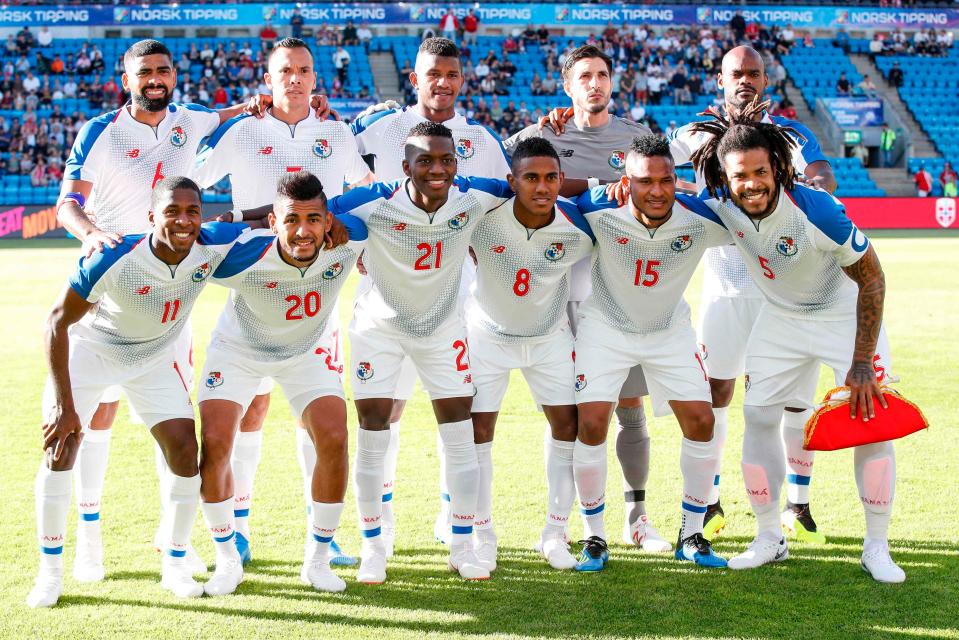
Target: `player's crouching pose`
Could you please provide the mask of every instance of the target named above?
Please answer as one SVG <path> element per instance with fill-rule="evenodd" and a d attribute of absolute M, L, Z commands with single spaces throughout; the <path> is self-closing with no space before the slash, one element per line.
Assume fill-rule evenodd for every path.
<path fill-rule="evenodd" d="M 729 242 L 728 234 L 717 217 L 699 199 L 675 194 L 675 170 L 667 141 L 659 136 L 647 135 L 634 139 L 626 159 L 629 202 L 621 207 L 607 198 L 603 187 L 597 187 L 576 200 L 596 238 L 592 272 L 593 293 L 582 306 L 576 340 L 576 393 L 578 413 L 578 437 L 574 450 L 574 470 L 586 524 L 586 538 L 578 571 L 600 571 L 608 559 L 603 518 L 606 478 L 606 440 L 609 422 L 620 390 L 631 368 L 640 364 L 645 372 L 656 416 L 674 412 L 683 434 L 680 462 L 683 477 L 682 524 L 674 557 L 708 567 L 724 567 L 727 561 L 715 555 L 701 531 L 717 459 L 708 379 L 699 353 L 683 293 L 706 248 Z"/>
<path fill-rule="evenodd" d="M 390 416 L 403 358 L 409 356 L 429 393 L 445 448 L 446 473 L 451 497 L 452 528 L 449 567 L 467 579 L 489 579 L 489 567 L 481 564 L 471 547 L 477 496 L 478 468 L 470 411 L 474 389 L 470 371 L 466 332 L 457 309 L 457 294 L 472 232 L 483 215 L 512 196 L 505 182 L 456 176 L 457 164 L 452 132 L 445 126 L 425 121 L 412 128 L 407 139 L 403 167 L 408 178 L 402 182 L 361 187 L 330 201 L 331 212 L 354 214 L 366 223 L 370 235 L 364 259 L 373 286 L 357 298 L 350 328 L 353 387 L 360 424 L 355 471 L 356 492 L 363 545 L 359 581 L 374 584 L 385 582 L 387 554 L 382 525 L 382 490 L 386 457 L 390 438 Z"/>
<path fill-rule="evenodd" d="M 747 492 L 757 519 L 758 535 L 745 552 L 729 560 L 730 569 L 747 569 L 786 559 L 789 554 L 780 530 L 779 496 L 786 469 L 778 425 L 784 405 L 811 406 L 821 363 L 833 369 L 836 381 L 851 387 L 851 416 L 860 411 L 864 422 L 875 415 L 874 397 L 884 406 L 878 383 L 890 367 L 888 343 L 881 323 L 885 288 L 884 277 L 875 250 L 845 214 L 844 206 L 828 193 L 794 183 L 788 131 L 775 125 L 753 121 L 747 113 L 693 126 L 714 136 L 693 155 L 693 162 L 703 174 L 711 194 L 720 197 L 706 202 L 727 226 L 765 300 L 746 349 L 747 390 L 744 402 L 745 425 L 742 467 Z M 891 441 L 855 447 L 854 454 L 855 475 L 865 513 L 866 531 L 861 567 L 880 582 L 903 582 L 906 576 L 889 555 L 887 537 L 895 480 L 895 457 Z"/>
<path fill-rule="evenodd" d="M 337 338 L 329 326 L 330 311 L 367 238 L 364 226 L 357 219 L 345 216 L 350 241 L 330 249 L 326 243 L 333 222 L 320 181 L 309 172 L 296 172 L 281 178 L 269 222 L 273 231 L 255 231 L 238 243 L 213 275 L 217 283 L 233 290 L 212 336 L 199 393 L 202 449 L 201 462 L 203 512 L 216 547 L 216 570 L 204 589 L 210 595 L 231 594 L 244 579 L 241 559 L 235 543 L 234 504 L 230 454 L 240 420 L 264 378 L 271 377 L 283 388 L 294 415 L 300 416 L 314 443 L 317 459 L 312 481 L 313 545 L 305 559 L 301 579 L 320 591 L 344 591 L 346 583 L 329 569 L 329 547 L 339 523 L 348 475 L 346 411 L 343 395 Z"/>
<path fill-rule="evenodd" d="M 201 224 L 201 190 L 188 178 L 172 177 L 156 183 L 149 218 L 155 229 L 147 235 L 127 235 L 116 245 L 83 259 L 47 320 L 46 347 L 50 375 L 43 398 L 45 458 L 35 479 L 41 570 L 26 602 L 32 607 L 52 607 L 62 593 L 63 555 L 72 471 L 80 443 L 104 391 L 112 385 L 120 385 L 158 443 L 173 474 L 162 489 L 173 513 L 170 540 L 162 559 L 162 586 L 180 597 L 197 597 L 203 592 L 184 561 L 196 513 L 200 487 L 193 409 L 175 346 L 201 290 L 246 226 L 221 223 Z"/>
<path fill-rule="evenodd" d="M 576 563 L 565 540 L 565 531 L 575 494 L 573 475 L 573 453 L 577 424 L 573 380 L 573 340 L 565 311 L 570 289 L 571 266 L 592 253 L 592 235 L 577 207 L 569 202 L 556 202 L 563 180 L 559 157 L 551 143 L 539 137 L 519 142 L 512 155 L 512 172 L 507 181 L 517 196 L 487 214 L 474 230 L 471 245 L 477 261 L 477 278 L 466 312 L 470 351 L 470 365 L 476 392 L 471 408 L 479 468 L 479 492 L 475 525 L 478 558 L 492 568 L 496 567 L 496 541 L 492 518 L 492 442 L 498 413 L 513 369 L 522 370 L 537 403 L 541 405 L 552 430 L 545 443 L 548 487 L 547 520 L 538 548 L 553 568 L 572 569 Z"/>

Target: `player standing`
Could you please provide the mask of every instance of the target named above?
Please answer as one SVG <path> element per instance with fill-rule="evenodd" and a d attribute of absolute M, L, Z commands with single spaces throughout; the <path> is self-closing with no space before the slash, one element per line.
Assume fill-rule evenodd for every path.
<path fill-rule="evenodd" d="M 203 512 L 216 546 L 216 571 L 204 588 L 209 595 L 231 594 L 244 578 L 241 557 L 235 541 L 234 481 L 230 462 L 231 450 L 242 417 L 265 377 L 274 378 L 284 390 L 293 414 L 300 417 L 314 448 L 315 468 L 311 470 L 311 533 L 315 544 L 308 548 L 300 578 L 320 591 L 342 591 L 346 584 L 329 569 L 329 550 L 340 519 L 348 475 L 346 409 L 343 397 L 338 337 L 330 314 L 335 312 L 337 296 L 362 248 L 366 230 L 357 219 L 349 226 L 351 242 L 332 248 L 323 248 L 331 223 L 322 186 L 314 174 L 301 171 L 280 178 L 269 220 L 272 231 L 259 231 L 240 241 L 213 275 L 217 283 L 231 288 L 231 296 L 214 330 L 205 365 L 206 376 L 199 394 L 202 442 L 201 461 Z"/>
<path fill-rule="evenodd" d="M 649 134 L 634 140 L 625 161 L 629 192 L 628 203 L 620 206 L 606 198 L 604 187 L 596 187 L 576 200 L 596 238 L 592 270 L 593 293 L 581 307 L 576 343 L 576 397 L 578 413 L 578 434 L 573 453 L 573 466 L 586 528 L 578 571 L 600 571 L 608 560 L 604 518 L 608 424 L 620 391 L 632 367 L 643 366 L 656 415 L 675 414 L 683 434 L 680 462 L 683 479 L 682 524 L 674 557 L 708 567 L 724 567 L 727 561 L 713 554 L 710 544 L 702 535 L 702 524 L 717 457 L 707 374 L 700 357 L 683 293 L 706 248 L 728 242 L 728 235 L 718 218 L 695 197 L 675 195 L 675 169 L 666 139 Z"/>
<path fill-rule="evenodd" d="M 187 178 L 171 177 L 156 184 L 148 217 L 154 229 L 147 235 L 124 235 L 114 245 L 83 259 L 49 316 L 45 341 L 50 374 L 43 398 L 45 458 L 36 477 L 37 521 L 41 557 L 39 575 L 26 603 L 33 608 L 54 606 L 62 592 L 64 546 L 74 464 L 101 396 L 112 385 L 120 385 L 158 443 L 171 472 L 163 487 L 171 521 L 170 538 L 163 551 L 161 585 L 180 597 L 196 597 L 203 593 L 185 559 L 196 512 L 200 485 L 193 409 L 176 345 L 198 296 L 245 226 L 220 223 L 202 226 L 200 189 Z"/>
<path fill-rule="evenodd" d="M 694 125 L 694 130 L 710 134 L 710 138 L 692 157 L 713 197 L 722 192 L 724 197 L 707 201 L 729 230 L 765 300 L 749 339 L 746 351 L 747 390 L 744 404 L 745 429 L 742 466 L 746 488 L 757 520 L 757 536 L 745 552 L 729 560 L 730 569 L 748 569 L 789 557 L 778 514 L 779 494 L 786 470 L 778 425 L 785 405 L 811 407 L 822 363 L 833 369 L 836 383 L 851 387 L 850 415 L 855 419 L 859 410 L 864 422 L 875 416 L 874 397 L 885 407 L 879 383 L 890 369 L 889 346 L 881 323 L 886 283 L 875 250 L 845 214 L 843 204 L 827 193 L 795 183 L 790 158 L 792 139 L 783 128 L 752 118 L 764 106 L 755 102 L 737 117 Z M 906 576 L 889 555 L 887 535 L 895 489 L 895 454 L 891 441 L 854 447 L 854 470 L 867 525 L 861 567 L 879 582 L 903 582 Z"/>
<path fill-rule="evenodd" d="M 331 120 L 322 121 L 311 117 L 311 93 L 317 83 L 313 57 L 307 43 L 297 38 L 287 38 L 277 42 L 271 51 L 264 80 L 271 90 L 272 106 L 261 120 L 242 114 L 222 124 L 201 151 L 195 172 L 198 182 L 205 187 L 213 185 L 226 175 L 230 176 L 233 205 L 233 220 L 265 215 L 272 208 L 278 180 L 291 173 L 305 169 L 318 177 L 328 198 L 341 194 L 345 185 L 365 184 L 373 178 L 359 153 L 349 126 L 342 122 Z M 268 409 L 272 384 L 268 376 L 263 376 L 263 384 L 239 428 L 232 461 L 236 502 L 235 508 L 236 542 L 245 563 L 251 558 L 249 517 L 252 504 L 254 478 L 261 455 L 263 421 Z M 304 482 L 304 497 L 308 508 L 312 506 L 311 488 L 315 461 L 314 444 L 304 425 L 297 429 L 297 450 Z M 349 564 L 356 561 L 341 555 L 334 542 L 334 553 L 340 563 Z M 338 316 L 334 314 L 332 331 L 338 336 Z M 312 540 L 312 519 L 307 520 L 308 540 Z"/>
<path fill-rule="evenodd" d="M 411 129 L 405 150 L 404 171 L 408 176 L 405 181 L 357 189 L 330 201 L 331 212 L 353 214 L 365 221 L 370 234 L 365 256 L 372 287 L 357 297 L 350 329 L 353 390 L 360 422 L 355 474 L 356 491 L 363 543 L 359 581 L 378 584 L 386 580 L 387 551 L 382 528 L 384 467 L 391 437 L 389 429 L 393 398 L 404 358 L 410 358 L 430 394 L 442 441 L 452 520 L 449 567 L 467 579 L 488 579 L 490 569 L 481 565 L 471 546 L 477 497 L 478 466 L 470 410 L 473 392 L 465 330 L 458 310 L 458 291 L 472 231 L 483 215 L 513 195 L 501 181 L 457 176 L 457 158 L 452 130 L 438 123 L 422 122 Z"/>

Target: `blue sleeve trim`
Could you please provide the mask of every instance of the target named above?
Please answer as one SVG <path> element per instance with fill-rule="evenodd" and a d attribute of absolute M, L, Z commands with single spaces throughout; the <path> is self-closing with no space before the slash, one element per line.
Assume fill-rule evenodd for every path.
<path fill-rule="evenodd" d="M 116 118 L 120 110 L 115 110 L 89 120 L 82 128 L 76 138 L 66 163 L 64 175 L 65 179 L 76 180 L 81 179 L 81 171 L 94 145 L 99 137 Z"/>
<path fill-rule="evenodd" d="M 216 113 L 216 110 L 214 110 L 202 105 L 193 103 L 184 103 L 177 105 L 188 110 L 209 113 Z"/>
<path fill-rule="evenodd" d="M 471 177 L 456 175 L 454 183 L 462 193 L 472 189 L 476 189 L 500 198 L 508 198 L 514 196 L 507 181 L 496 179 L 471 176 Z"/>
<path fill-rule="evenodd" d="M 844 206 L 829 193 L 797 184 L 794 190 L 786 192 L 798 208 L 800 208 L 812 224 L 839 246 L 844 245 L 852 233 L 853 229 L 853 224 L 846 214 Z"/>
<path fill-rule="evenodd" d="M 350 124 L 350 128 L 354 136 L 361 134 L 372 125 L 379 120 L 387 116 L 397 113 L 399 112 L 394 109 L 389 109 L 377 112 L 376 112 L 362 118 L 357 118 Z"/>
<path fill-rule="evenodd" d="M 724 228 L 727 228 L 722 221 L 701 199 L 684 194 L 676 194 L 676 201 L 687 209 L 700 216 Z"/>
<path fill-rule="evenodd" d="M 600 185 L 584 192 L 574 201 L 583 215 L 604 209 L 617 209 L 620 205 L 615 201 L 609 199 L 606 194 L 606 185 Z"/>
<path fill-rule="evenodd" d="M 801 147 L 801 154 L 808 165 L 818 161 L 828 161 L 821 149 L 817 139 L 810 129 L 801 123 L 778 116 L 771 116 L 771 120 L 777 125 L 785 127 L 792 127 L 806 138 L 805 143 L 800 139 L 794 138 Z"/>
<path fill-rule="evenodd" d="M 349 241 L 366 241 L 368 238 L 368 230 L 365 223 L 359 217 L 349 214 L 342 214 L 335 217 L 345 225 L 349 233 Z"/>
<path fill-rule="evenodd" d="M 506 150 L 502 140 L 494 130 L 487 126 L 477 121 L 467 118 L 466 120 L 468 125 L 478 126 L 482 127 L 490 136 L 495 143 L 496 143 L 504 157 L 507 166 L 511 166 L 511 159 L 510 155 Z"/>
<path fill-rule="evenodd" d="M 229 119 L 223 123 L 210 135 L 209 139 L 204 147 L 200 152 L 201 153 L 214 148 L 229 130 L 232 127 L 243 120 L 252 116 L 242 114 Z"/>
<path fill-rule="evenodd" d="M 237 275 L 260 260 L 271 246 L 276 237 L 272 234 L 264 234 L 251 237 L 248 241 L 236 244 L 229 252 L 224 260 L 213 273 L 213 278 L 224 279 Z"/>
<path fill-rule="evenodd" d="M 220 245 L 229 244 L 236 240 L 239 236 L 249 230 L 249 226 L 243 223 L 211 222 L 202 224 L 197 243 L 203 245 Z"/>
<path fill-rule="evenodd" d="M 586 219 L 580 211 L 576 204 L 567 200 L 559 199 L 556 204 L 561 213 L 575 226 L 581 231 L 588 235 L 595 245 L 596 240 L 589 224 Z"/>
<path fill-rule="evenodd" d="M 347 214 L 363 206 L 380 199 L 389 199 L 395 193 L 402 183 L 401 181 L 387 183 L 379 182 L 367 186 L 354 188 L 347 192 L 328 201 L 328 210 L 335 215 Z"/>
<path fill-rule="evenodd" d="M 98 251 L 88 258 L 81 258 L 77 269 L 71 277 L 69 281 L 70 286 L 85 300 L 87 300 L 96 284 L 106 273 L 114 265 L 144 239 L 145 234 L 125 235 L 121 242 L 113 248 L 104 247 L 103 251 Z"/>

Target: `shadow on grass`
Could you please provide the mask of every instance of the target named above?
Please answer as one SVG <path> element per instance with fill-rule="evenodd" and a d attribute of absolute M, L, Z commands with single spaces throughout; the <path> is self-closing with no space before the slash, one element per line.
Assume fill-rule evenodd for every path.
<path fill-rule="evenodd" d="M 422 632 L 589 638 L 594 630 L 605 636 L 622 636 L 788 638 L 930 638 L 959 633 L 959 607 L 955 599 L 955 577 L 959 575 L 959 550 L 937 542 L 892 541 L 893 554 L 906 570 L 909 578 L 903 586 L 874 583 L 858 566 L 862 540 L 838 537 L 823 547 L 793 544 L 789 561 L 751 571 L 707 570 L 673 560 L 670 555 L 652 555 L 614 546 L 608 570 L 595 575 L 553 571 L 532 550 L 501 547 L 499 568 L 489 582 L 467 583 L 445 570 L 446 547 L 401 549 L 390 563 L 388 583 L 374 587 L 354 583 L 355 568 L 336 569 L 349 583 L 345 594 L 320 594 L 298 582 L 299 560 L 255 559 L 236 595 L 224 598 L 178 601 L 165 597 L 134 598 L 63 595 L 61 605 L 150 607 L 259 620 L 326 623 Z M 158 593 L 158 572 L 130 571 L 110 575 L 110 582 L 135 581 L 124 591 Z M 728 557 L 743 549 L 748 539 L 722 539 L 716 551 Z"/>

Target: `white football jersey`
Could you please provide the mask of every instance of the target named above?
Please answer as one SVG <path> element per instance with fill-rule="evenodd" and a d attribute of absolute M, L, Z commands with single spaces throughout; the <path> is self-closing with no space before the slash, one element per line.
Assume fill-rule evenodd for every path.
<path fill-rule="evenodd" d="M 355 313 L 358 318 L 416 337 L 429 336 L 453 315 L 456 309 L 464 261 L 467 256 L 472 232 L 483 216 L 513 195 L 505 181 L 457 176 L 446 203 L 435 212 L 429 214 L 413 204 L 408 194 L 408 180 L 358 188 L 329 201 L 329 210 L 337 215 L 348 213 L 359 217 L 367 225 L 369 235 L 364 262 L 373 286 L 356 297 Z"/>
<path fill-rule="evenodd" d="M 682 296 L 706 248 L 729 243 L 730 237 L 720 220 L 699 198 L 678 194 L 669 219 L 657 229 L 649 229 L 638 221 L 630 210 L 630 204 L 620 206 L 606 198 L 605 187 L 599 186 L 585 193 L 576 200 L 596 239 L 592 268 L 592 293 L 582 306 L 583 314 L 601 314 L 609 324 L 622 331 L 643 334 L 663 330 L 689 318 L 689 306 Z"/>
<path fill-rule="evenodd" d="M 249 228 L 244 224 L 208 223 L 202 225 L 200 235 L 188 256 L 179 265 L 167 265 L 154 255 L 151 245 L 152 234 L 127 235 L 115 248 L 105 248 L 88 258 L 83 258 L 69 282 L 72 289 L 87 301 L 96 304 L 85 317 L 71 328 L 71 339 L 82 341 L 104 356 L 127 365 L 147 360 L 173 346 L 188 318 L 197 298 L 212 274 L 222 262 L 238 237 Z"/>
<path fill-rule="evenodd" d="M 312 114 L 293 126 L 276 119 L 269 110 L 263 119 L 242 115 L 231 119 L 219 127 L 201 151 L 196 160 L 195 178 L 202 187 L 209 187 L 226 175 L 230 175 L 233 205 L 242 210 L 274 203 L 278 180 L 287 173 L 306 170 L 318 177 L 328 198 L 343 194 L 344 185 L 359 182 L 369 174 L 369 168 L 359 154 L 348 124 L 332 120 L 320 121 Z"/>
<path fill-rule="evenodd" d="M 405 157 L 405 142 L 412 127 L 428 120 L 418 113 L 414 105 L 400 110 L 385 110 L 354 120 L 351 127 L 361 154 L 375 156 L 374 171 L 378 182 L 391 182 L 405 179 L 401 163 Z M 503 179 L 511 172 L 509 159 L 498 136 L 486 127 L 459 114 L 442 124 L 450 129 L 453 133 L 459 175 L 464 175 Z"/>
<path fill-rule="evenodd" d="M 703 289 L 704 295 L 739 297 L 761 297 L 760 293 L 750 276 L 742 257 L 735 246 L 727 246 L 712 248 L 706 252 Z M 794 170 L 799 174 L 803 174 L 807 165 L 822 160 L 827 160 L 820 147 L 814 134 L 801 123 L 778 116 L 771 116 L 767 113 L 763 117 L 763 122 L 773 123 L 783 127 L 792 127 L 806 139 L 793 136 L 797 146 L 792 147 L 792 159 Z M 691 155 L 708 139 L 709 134 L 690 132 L 692 122 L 675 130 L 668 137 L 674 161 L 677 166 L 690 162 Z M 697 192 L 702 192 L 706 186 L 701 174 L 696 173 Z"/>
<path fill-rule="evenodd" d="M 87 122 L 77 135 L 65 166 L 64 179 L 81 180 L 93 183 L 93 190 L 83 209 L 94 214 L 97 228 L 123 235 L 146 233 L 151 229 L 148 219 L 153 186 L 166 176 L 190 176 L 201 140 L 215 131 L 220 122 L 218 113 L 198 105 L 173 103 L 168 106 L 166 115 L 156 128 L 134 120 L 126 107 L 102 115 Z"/>
<path fill-rule="evenodd" d="M 566 305 L 569 298 L 571 268 L 575 263 L 591 254 L 593 241 L 590 230 L 578 208 L 572 202 L 558 201 L 550 224 L 538 229 L 528 229 L 517 220 L 514 211 L 515 197 L 487 214 L 477 225 L 473 232 L 471 245 L 477 261 L 477 277 L 466 306 L 469 331 L 480 330 L 497 342 L 533 342 L 544 339 L 568 323 Z"/>
<path fill-rule="evenodd" d="M 331 250 L 321 249 L 314 263 L 302 269 L 289 264 L 281 258 L 278 238 L 268 229 L 253 231 L 238 242 L 213 274 L 215 283 L 231 288 L 230 296 L 214 330 L 211 342 L 238 352 L 256 361 L 276 362 L 301 355 L 314 346 L 325 332 L 339 294 L 364 246 L 367 231 L 361 221 L 351 216 L 343 216 L 339 219 L 348 227 L 350 241 Z"/>
<path fill-rule="evenodd" d="M 776 209 L 767 217 L 755 223 L 731 201 L 707 200 L 706 205 L 717 214 L 727 228 L 745 260 L 745 264 L 757 285 L 769 302 L 782 311 L 802 317 L 847 318 L 855 315 L 859 287 L 840 269 L 858 261 L 868 249 L 869 241 L 847 216 L 841 202 L 824 191 L 797 184 L 792 191 L 781 190 Z"/>

